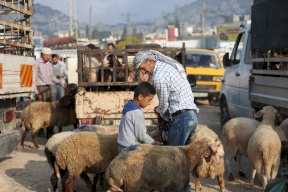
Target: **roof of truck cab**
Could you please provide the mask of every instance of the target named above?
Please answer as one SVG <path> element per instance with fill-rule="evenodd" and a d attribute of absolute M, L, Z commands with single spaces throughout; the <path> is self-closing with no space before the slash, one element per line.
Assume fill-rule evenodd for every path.
<path fill-rule="evenodd" d="M 208 52 L 210 53 L 214 53 L 218 54 L 218 53 L 212 50 L 206 49 L 200 49 L 190 48 L 186 48 L 186 52 L 206 52 L 207 53 Z"/>

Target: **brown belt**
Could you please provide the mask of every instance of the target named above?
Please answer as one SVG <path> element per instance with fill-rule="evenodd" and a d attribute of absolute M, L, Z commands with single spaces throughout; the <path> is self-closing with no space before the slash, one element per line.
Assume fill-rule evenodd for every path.
<path fill-rule="evenodd" d="M 171 113 L 172 117 L 174 117 L 182 113 L 183 112 L 187 111 L 188 110 L 192 110 L 190 109 L 182 109 L 184 110 L 179 110 L 172 114 Z"/>
<path fill-rule="evenodd" d="M 49 86 L 50 88 L 50 85 L 40 85 L 36 87 L 48 87 Z"/>

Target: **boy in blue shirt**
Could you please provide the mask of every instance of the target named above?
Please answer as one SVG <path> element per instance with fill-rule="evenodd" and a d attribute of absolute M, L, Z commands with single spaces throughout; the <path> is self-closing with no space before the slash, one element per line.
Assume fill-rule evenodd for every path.
<path fill-rule="evenodd" d="M 147 82 L 142 82 L 135 88 L 134 95 L 134 99 L 127 102 L 124 106 L 120 123 L 119 128 L 118 141 L 117 139 L 118 145 L 118 153 L 120 153 L 123 149 L 128 147 L 132 145 L 137 145 L 147 143 L 145 144 L 149 144 L 162 145 L 161 142 L 156 141 L 147 134 L 147 130 L 145 125 L 145 121 L 144 114 L 141 108 L 145 108 L 146 106 L 150 105 L 156 93 L 154 86 Z"/>

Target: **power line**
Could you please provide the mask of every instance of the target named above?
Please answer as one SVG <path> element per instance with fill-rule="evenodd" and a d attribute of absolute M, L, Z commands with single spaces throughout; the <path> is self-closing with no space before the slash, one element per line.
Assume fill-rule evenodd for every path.
<path fill-rule="evenodd" d="M 127 17 L 126 19 L 127 21 L 127 25 L 128 39 L 129 44 L 131 44 L 132 41 L 131 38 L 130 19 L 131 16 L 136 16 L 136 14 L 133 14 L 129 12 L 128 12 L 125 14 L 121 13 L 121 15 Z"/>

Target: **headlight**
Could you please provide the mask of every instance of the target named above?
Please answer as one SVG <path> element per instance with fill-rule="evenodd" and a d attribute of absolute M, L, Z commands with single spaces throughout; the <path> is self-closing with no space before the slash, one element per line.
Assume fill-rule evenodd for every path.
<path fill-rule="evenodd" d="M 217 76 L 216 79 L 217 82 L 222 82 L 223 78 L 223 76 Z"/>

